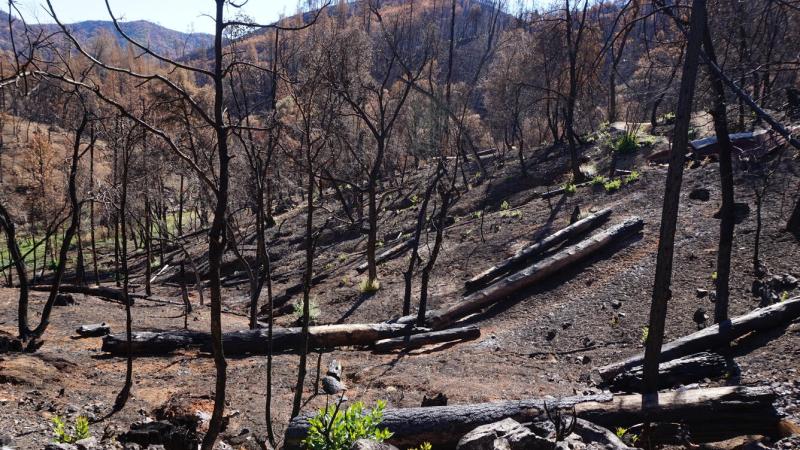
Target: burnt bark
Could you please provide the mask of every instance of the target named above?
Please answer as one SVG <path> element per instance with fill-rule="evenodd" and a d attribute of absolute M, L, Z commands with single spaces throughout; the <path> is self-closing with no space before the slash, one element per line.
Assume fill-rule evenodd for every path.
<path fill-rule="evenodd" d="M 693 0 L 692 13 L 692 24 L 687 46 L 676 114 L 676 121 L 668 168 L 662 212 L 655 277 L 646 345 L 646 357 L 644 363 L 644 393 L 648 394 L 657 392 L 658 368 L 663 340 L 668 301 L 672 295 L 670 287 L 671 283 L 675 235 L 686 149 L 688 145 L 688 135 L 697 74 L 700 49 L 706 18 L 706 0 Z"/>

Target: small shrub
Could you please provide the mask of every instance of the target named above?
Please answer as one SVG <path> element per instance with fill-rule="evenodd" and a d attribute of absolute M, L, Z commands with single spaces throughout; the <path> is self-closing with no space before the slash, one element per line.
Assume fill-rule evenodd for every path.
<path fill-rule="evenodd" d="M 513 211 L 505 211 L 501 212 L 501 217 L 506 218 L 521 218 L 523 213 L 519 210 L 515 210 Z"/>
<path fill-rule="evenodd" d="M 674 124 L 676 117 L 675 113 L 673 112 L 667 112 L 659 117 L 657 120 L 658 123 L 663 123 L 661 124 L 669 125 Z"/>
<path fill-rule="evenodd" d="M 506 211 L 510 209 L 510 205 L 507 200 L 506 202 L 505 200 L 501 203 L 500 208 L 501 211 Z"/>
<path fill-rule="evenodd" d="M 312 324 L 317 321 L 320 315 L 320 309 L 314 297 L 309 297 L 309 320 Z M 301 299 L 293 303 L 293 316 L 298 322 L 303 316 L 303 303 L 302 299 Z"/>
<path fill-rule="evenodd" d="M 783 302 L 787 301 L 789 298 L 789 292 L 784 290 L 784 291 L 781 292 L 780 297 L 780 301 Z"/>
<path fill-rule="evenodd" d="M 563 187 L 564 191 L 566 195 L 571 196 L 575 194 L 577 190 L 577 188 L 575 184 L 571 182 L 567 182 Z"/>
<path fill-rule="evenodd" d="M 628 429 L 623 427 L 617 427 L 615 431 L 616 436 L 621 439 L 622 439 L 625 434 L 627 433 Z"/>
<path fill-rule="evenodd" d="M 604 185 L 608 180 L 608 178 L 604 176 L 595 176 L 591 181 L 592 186 Z"/>
<path fill-rule="evenodd" d="M 638 181 L 640 178 L 640 174 L 637 170 L 633 170 L 630 174 L 626 176 L 624 180 L 624 184 L 629 184 Z"/>
<path fill-rule="evenodd" d="M 359 292 L 363 294 L 371 294 L 377 292 L 380 288 L 380 284 L 378 280 L 370 280 L 368 276 L 362 280 L 359 285 Z"/>
<path fill-rule="evenodd" d="M 417 447 L 409 449 L 410 450 L 432 450 L 432 444 L 429 442 L 424 442 L 418 447 Z"/>
<path fill-rule="evenodd" d="M 639 145 L 640 147 L 645 146 L 650 146 L 654 145 L 657 141 L 656 137 L 652 135 L 645 135 L 639 138 Z"/>
<path fill-rule="evenodd" d="M 604 183 L 604 188 L 607 193 L 611 193 L 616 191 L 620 189 L 622 185 L 622 180 L 620 179 L 614 179 L 616 180 L 611 180 Z"/>
<path fill-rule="evenodd" d="M 335 405 L 330 405 L 320 411 L 313 417 L 309 419 L 309 426 L 307 438 L 302 441 L 304 447 L 310 450 L 347 450 L 359 439 L 369 439 L 382 442 L 393 435 L 388 429 L 380 427 L 386 402 L 379 400 L 374 408 L 364 413 L 364 407 L 362 402 L 357 402 L 348 407 L 345 411 L 340 411 L 341 402 Z"/>
<path fill-rule="evenodd" d="M 645 345 L 649 336 L 649 326 L 643 326 L 641 330 L 641 343 Z"/>
<path fill-rule="evenodd" d="M 338 256 L 338 260 L 341 264 L 342 263 L 346 261 L 348 256 L 344 253 L 343 253 Z"/>
<path fill-rule="evenodd" d="M 627 132 L 618 138 L 613 142 L 613 151 L 624 154 L 631 153 L 635 152 L 639 146 L 639 142 L 636 133 L 632 132 Z"/>
<path fill-rule="evenodd" d="M 479 219 L 482 217 L 483 211 L 475 211 L 474 213 L 473 211 L 472 217 L 475 219 Z"/>
<path fill-rule="evenodd" d="M 713 271 L 711 275 L 711 280 L 712 282 L 716 282 L 718 278 L 718 274 L 717 271 Z"/>
<path fill-rule="evenodd" d="M 55 442 L 62 443 L 71 444 L 81 440 L 91 437 L 88 419 L 82 416 L 78 416 L 75 420 L 75 423 L 71 430 L 67 431 L 65 422 L 61 417 L 57 416 L 52 419 L 53 425 L 53 431 Z"/>

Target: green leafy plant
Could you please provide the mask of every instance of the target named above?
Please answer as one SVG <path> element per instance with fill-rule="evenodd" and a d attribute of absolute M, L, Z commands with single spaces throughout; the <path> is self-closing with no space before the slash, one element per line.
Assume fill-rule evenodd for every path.
<path fill-rule="evenodd" d="M 668 112 L 658 117 L 657 122 L 667 125 L 669 125 L 673 124 L 676 118 L 676 116 L 674 112 Z"/>
<path fill-rule="evenodd" d="M 647 146 L 651 146 L 655 144 L 657 140 L 656 136 L 645 134 L 639 138 L 639 147 Z"/>
<path fill-rule="evenodd" d="M 622 180 L 620 179 L 616 179 L 614 180 L 610 180 L 603 184 L 604 188 L 607 193 L 611 193 L 616 191 L 620 189 L 622 185 Z"/>
<path fill-rule="evenodd" d="M 472 213 L 473 218 L 475 219 L 479 219 L 482 217 L 483 211 L 481 211 L 479 210 Z"/>
<path fill-rule="evenodd" d="M 375 280 L 371 280 L 370 281 L 368 277 L 363 279 L 359 284 L 359 292 L 363 294 L 371 294 L 376 292 L 380 289 L 380 285 L 379 281 Z"/>
<path fill-rule="evenodd" d="M 566 195 L 571 196 L 575 194 L 577 190 L 577 188 L 575 184 L 571 182 L 567 182 L 563 187 L 564 191 Z"/>
<path fill-rule="evenodd" d="M 328 405 L 313 417 L 308 420 L 309 426 L 307 438 L 302 441 L 304 447 L 310 450 L 347 450 L 359 439 L 369 439 L 382 442 L 393 435 L 388 429 L 379 427 L 382 420 L 385 402 L 378 399 L 375 407 L 368 411 L 364 411 L 364 406 L 362 402 L 353 403 L 345 411 L 340 411 L 341 399 L 336 405 Z"/>
<path fill-rule="evenodd" d="M 88 419 L 82 416 L 78 416 L 75 420 L 75 423 L 71 430 L 67 430 L 66 422 L 61 417 L 57 416 L 52 419 L 53 425 L 53 433 L 56 443 L 62 443 L 71 444 L 84 439 L 91 437 Z"/>
<path fill-rule="evenodd" d="M 312 324 L 317 321 L 319 317 L 321 312 L 319 307 L 314 297 L 309 297 L 309 320 Z M 293 316 L 296 320 L 300 320 L 303 316 L 303 303 L 302 298 L 293 303 Z"/>
<path fill-rule="evenodd" d="M 624 180 L 624 184 L 629 184 L 638 181 L 640 178 L 640 174 L 637 170 L 632 170 L 630 174 L 626 176 Z"/>
<path fill-rule="evenodd" d="M 781 292 L 780 297 L 780 301 L 783 302 L 787 301 L 789 298 L 789 292 L 784 290 L 784 291 Z"/>
<path fill-rule="evenodd" d="M 595 176 L 591 181 L 592 186 L 604 185 L 608 181 L 608 177 L 597 175 L 599 176 Z"/>
<path fill-rule="evenodd" d="M 622 439 L 625 434 L 627 433 L 628 429 L 623 427 L 617 427 L 615 431 L 616 436 L 621 439 Z"/>
<path fill-rule="evenodd" d="M 641 343 L 644 344 L 646 343 L 649 336 L 649 326 L 643 326 L 641 330 Z"/>
<path fill-rule="evenodd" d="M 432 450 L 432 444 L 429 442 L 424 442 L 417 447 L 409 449 L 410 450 Z"/>
<path fill-rule="evenodd" d="M 501 203 L 500 208 L 501 211 L 506 211 L 510 209 L 510 205 L 507 200 L 506 202 L 505 200 Z"/>
<path fill-rule="evenodd" d="M 613 151 L 624 154 L 631 153 L 635 152 L 639 146 L 639 141 L 636 132 L 626 132 L 613 141 Z"/>
<path fill-rule="evenodd" d="M 718 274 L 717 271 L 713 271 L 711 275 L 711 280 L 712 282 L 716 282 L 718 278 Z"/>

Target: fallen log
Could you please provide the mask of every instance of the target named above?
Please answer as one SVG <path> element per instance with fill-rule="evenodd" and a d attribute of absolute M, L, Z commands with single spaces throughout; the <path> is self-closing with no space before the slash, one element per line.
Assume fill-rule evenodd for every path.
<path fill-rule="evenodd" d="M 593 228 L 607 219 L 612 214 L 611 208 L 602 210 L 576 222 L 518 251 L 511 257 L 505 260 L 499 264 L 484 271 L 465 282 L 466 288 L 470 290 L 484 286 L 488 284 L 493 280 L 509 272 L 518 267 L 527 260 L 535 256 L 539 255 L 561 243 L 585 232 Z"/>
<path fill-rule="evenodd" d="M 480 329 L 476 326 L 468 326 L 468 327 L 448 329 L 447 330 L 415 334 L 414 335 L 385 339 L 375 342 L 373 349 L 377 352 L 387 352 L 399 349 L 409 350 L 419 348 L 431 344 L 443 343 L 455 341 L 463 341 L 476 339 L 481 336 Z"/>
<path fill-rule="evenodd" d="M 403 241 L 389 248 L 376 256 L 376 264 L 380 264 L 393 257 L 403 252 L 409 248 L 413 245 L 415 240 L 412 238 Z M 369 263 L 365 262 L 358 265 L 356 269 L 359 273 L 366 271 Z"/>
<path fill-rule="evenodd" d="M 661 352 L 661 363 L 694 353 L 715 349 L 749 333 L 772 329 L 800 317 L 800 295 L 782 302 L 762 308 L 757 309 L 747 314 L 733 318 L 722 323 L 713 325 L 675 340 L 663 346 Z M 612 380 L 617 374 L 643 364 L 644 358 L 644 353 L 639 353 L 632 357 L 598 368 L 599 375 L 606 382 Z"/>
<path fill-rule="evenodd" d="M 103 286 L 93 286 L 67 285 L 61 284 L 58 290 L 61 293 L 76 294 L 81 294 L 100 298 L 115 301 L 120 303 L 124 303 L 124 292 L 120 289 Z M 127 297 L 132 300 L 143 300 L 158 303 L 183 306 L 183 303 L 156 296 L 149 296 L 145 294 L 130 292 Z M 49 292 L 51 285 L 36 285 L 29 288 L 33 291 Z"/>
<path fill-rule="evenodd" d="M 654 422 L 682 422 L 690 429 L 693 442 L 712 442 L 736 435 L 747 434 L 775 435 L 780 418 L 772 405 L 776 395 L 769 387 L 718 387 L 712 388 L 664 392 L 658 393 L 658 404 L 648 403 L 644 408 L 641 394 L 615 395 L 607 393 L 587 396 L 566 397 L 556 400 L 546 400 L 549 410 L 574 408 L 578 417 L 607 428 L 627 427 L 642 422 L 645 417 Z M 402 448 L 415 446 L 427 441 L 435 448 L 452 448 L 464 434 L 479 426 L 495 422 L 509 417 L 522 423 L 546 420 L 543 398 L 490 403 L 394 409 L 385 410 L 381 424 L 394 434 L 387 442 Z M 308 415 L 301 415 L 291 420 L 285 435 L 285 448 L 298 448 L 308 429 Z"/>
<path fill-rule="evenodd" d="M 76 331 L 77 334 L 82 337 L 99 337 L 103 336 L 108 335 L 111 331 L 110 327 L 104 322 L 99 324 L 92 324 L 82 325 L 77 328 Z"/>
<path fill-rule="evenodd" d="M 735 363 L 730 363 L 721 355 L 717 353 L 703 352 L 659 364 L 658 389 L 665 389 L 688 384 L 702 380 L 706 378 L 712 379 L 721 377 L 735 369 Z M 640 392 L 642 387 L 643 375 L 642 365 L 618 374 L 611 380 L 607 387 L 614 392 Z"/>
<path fill-rule="evenodd" d="M 359 346 L 370 345 L 378 340 L 400 336 L 409 331 L 407 325 L 380 323 L 378 324 L 352 324 L 313 326 L 309 328 L 309 346 L 313 348 L 330 348 L 344 346 Z M 202 351 L 211 351 L 211 338 L 209 333 L 189 330 L 177 330 L 160 332 L 136 332 L 132 334 L 131 350 L 133 354 L 154 356 L 168 354 L 180 349 L 198 349 Z M 261 329 L 228 332 L 223 334 L 223 342 L 226 355 L 266 354 L 267 349 L 268 330 Z M 273 330 L 273 350 L 277 352 L 296 350 L 302 345 L 302 327 L 278 328 Z M 102 351 L 119 356 L 127 355 L 126 333 L 107 335 L 103 340 Z"/>
<path fill-rule="evenodd" d="M 81 294 L 104 298 L 121 302 L 125 301 L 124 300 L 123 292 L 119 289 L 101 286 L 94 286 L 96 287 L 73 285 L 61 284 L 57 290 L 62 293 Z M 36 285 L 29 288 L 33 291 L 48 292 L 53 288 L 49 285 Z"/>
<path fill-rule="evenodd" d="M 572 246 L 566 248 L 522 270 L 507 277 L 484 289 L 476 292 L 466 297 L 460 302 L 449 307 L 431 311 L 426 314 L 426 325 L 434 329 L 440 329 L 445 328 L 456 321 L 481 309 L 496 303 L 514 293 L 546 278 L 576 262 L 617 242 L 643 229 L 643 222 L 641 218 L 635 217 L 597 233 L 586 239 Z M 413 316 L 406 316 L 397 320 L 397 323 L 411 323 L 417 318 Z"/>

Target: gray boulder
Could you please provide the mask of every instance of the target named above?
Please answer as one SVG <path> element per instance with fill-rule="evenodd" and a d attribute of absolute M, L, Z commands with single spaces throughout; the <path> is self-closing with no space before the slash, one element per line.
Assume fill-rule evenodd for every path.
<path fill-rule="evenodd" d="M 352 445 L 350 450 L 399 450 L 398 448 L 390 444 L 383 442 L 378 442 L 373 440 L 367 439 L 359 439 Z"/>
<path fill-rule="evenodd" d="M 44 450 L 77 450 L 76 446 L 72 444 L 60 443 L 50 443 L 46 445 Z"/>
<path fill-rule="evenodd" d="M 495 423 L 479 426 L 461 438 L 457 446 L 457 450 L 525 450 L 552 449 L 552 442 L 535 434 L 529 429 L 511 418 L 508 418 Z"/>

